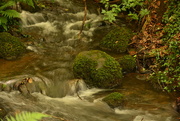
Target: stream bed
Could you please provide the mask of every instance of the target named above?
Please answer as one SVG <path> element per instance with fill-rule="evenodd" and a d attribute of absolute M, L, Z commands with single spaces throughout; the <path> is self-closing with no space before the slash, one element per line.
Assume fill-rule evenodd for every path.
<path fill-rule="evenodd" d="M 153 89 L 152 85 L 145 81 L 137 79 L 138 73 L 132 73 L 126 74 L 122 80 L 123 84 L 115 89 L 103 89 L 93 88 L 89 89 L 82 79 L 79 84 L 78 95 L 75 87 L 76 81 L 73 75 L 72 68 L 73 60 L 79 52 L 96 48 L 97 42 L 110 30 L 112 25 L 109 25 L 103 22 L 102 16 L 98 14 L 97 5 L 93 1 L 88 1 L 88 11 L 87 18 L 83 32 L 79 37 L 78 33 L 80 32 L 84 15 L 84 5 L 83 1 L 73 0 L 56 0 L 56 6 L 51 9 L 45 9 L 38 13 L 30 13 L 26 11 L 22 11 L 21 16 L 22 16 L 23 32 L 32 35 L 39 41 L 33 43 L 27 44 L 27 48 L 32 51 L 17 60 L 13 61 L 8 61 L 0 59 L 0 76 L 1 84 L 6 84 L 12 87 L 12 84 L 27 78 L 32 78 L 39 88 L 35 89 L 31 95 L 27 96 L 22 95 L 18 90 L 5 89 L 0 91 L 0 113 L 2 116 L 9 115 L 24 111 L 41 112 L 52 116 L 53 117 L 43 119 L 43 121 L 116 121 L 178 121 L 178 113 L 171 107 L 175 99 L 175 96 L 171 96 L 164 92 Z M 113 91 L 119 92 L 125 95 L 126 101 L 125 106 L 113 109 L 103 102 L 102 98 Z M 122 27 L 126 24 L 122 23 Z"/>

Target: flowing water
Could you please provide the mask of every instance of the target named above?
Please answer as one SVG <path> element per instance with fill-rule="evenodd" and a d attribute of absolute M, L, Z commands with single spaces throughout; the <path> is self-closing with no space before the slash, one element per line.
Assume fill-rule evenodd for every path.
<path fill-rule="evenodd" d="M 174 99 L 164 93 L 159 92 L 150 87 L 152 86 L 145 81 L 136 79 L 137 74 L 129 74 L 124 77 L 122 86 L 113 90 L 92 88 L 93 89 L 88 89 L 85 83 L 81 80 L 74 79 L 72 71 L 72 64 L 74 58 L 79 52 L 96 48 L 97 41 L 105 35 L 111 27 L 102 21 L 102 17 L 98 13 L 96 4 L 91 1 L 88 1 L 88 11 L 87 18 L 83 32 L 79 37 L 78 33 L 80 32 L 84 15 L 84 6 L 83 1 L 73 0 L 57 0 L 55 4 L 53 2 L 51 9 L 45 9 L 38 13 L 30 13 L 26 11 L 22 11 L 21 16 L 22 16 L 23 32 L 34 35 L 37 41 L 32 44 L 27 44 L 27 49 L 32 51 L 17 61 L 7 62 L 0 60 L 5 66 L 0 65 L 2 69 L 1 78 L 1 85 L 7 84 L 9 88 L 7 88 L 0 92 L 0 114 L 9 115 L 19 112 L 25 111 L 40 112 L 53 116 L 54 117 L 45 119 L 42 121 L 59 121 L 63 120 L 72 121 L 177 121 L 178 114 L 172 109 L 172 103 Z M 113 109 L 101 100 L 106 94 L 113 92 L 113 91 L 117 91 L 124 94 L 126 98 L 125 106 Z M 22 95 L 19 91 L 11 90 L 13 84 L 28 77 L 32 78 L 37 87 L 33 87 L 31 95 L 27 96 Z M 5 70 L 6 67 L 10 71 Z"/>

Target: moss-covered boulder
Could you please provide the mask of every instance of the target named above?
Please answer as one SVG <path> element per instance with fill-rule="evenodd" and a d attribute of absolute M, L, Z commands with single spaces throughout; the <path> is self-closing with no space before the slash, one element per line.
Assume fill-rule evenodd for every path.
<path fill-rule="evenodd" d="M 117 60 L 122 68 L 123 71 L 127 72 L 131 72 L 135 69 L 136 65 L 136 59 L 130 55 L 125 55 L 121 57 L 117 59 Z"/>
<path fill-rule="evenodd" d="M 92 50 L 90 51 L 86 51 L 79 53 L 76 57 L 74 61 L 73 67 L 73 71 L 76 78 L 80 78 L 84 79 L 87 85 L 95 87 L 104 88 L 110 88 L 119 84 L 120 84 L 120 80 L 122 77 L 122 70 L 118 62 L 112 57 L 104 52 L 97 50 Z"/>
<path fill-rule="evenodd" d="M 16 59 L 18 56 L 25 52 L 25 50 L 26 50 L 24 45 L 23 44 L 19 39 L 20 38 L 15 37 L 10 34 L 6 32 L 2 32 L 1 34 L 0 32 L 0 57 L 8 60 Z"/>
<path fill-rule="evenodd" d="M 124 98 L 123 94 L 122 94 L 118 92 L 114 92 L 108 95 L 104 98 L 101 100 L 105 102 L 112 108 L 118 107 L 123 105 L 124 99 Z"/>
<path fill-rule="evenodd" d="M 126 52 L 128 45 L 128 44 L 130 40 L 133 35 L 131 30 L 125 27 L 118 27 L 116 28 L 111 31 L 100 41 L 100 46 L 99 44 L 100 48 L 101 48 L 105 50 L 113 51 L 114 52 L 121 53 Z"/>

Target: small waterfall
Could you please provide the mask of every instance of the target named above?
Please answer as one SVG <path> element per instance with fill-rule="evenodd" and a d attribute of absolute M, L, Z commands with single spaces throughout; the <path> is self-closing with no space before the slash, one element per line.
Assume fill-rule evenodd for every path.
<path fill-rule="evenodd" d="M 65 13 L 62 9 L 64 9 L 63 8 L 53 12 L 45 11 L 41 13 L 31 13 L 24 11 L 23 10 L 21 14 L 22 22 L 24 30 L 29 31 L 36 31 L 34 32 L 41 34 L 39 35 L 43 35 L 48 39 L 47 35 L 48 35 L 52 36 L 54 40 L 52 41 L 58 41 L 60 40 L 65 42 L 63 43 L 69 46 L 74 46 L 75 41 L 78 41 L 79 43 L 79 39 L 77 36 L 80 31 L 82 26 L 82 22 L 84 17 L 83 7 L 81 7 L 77 6 L 76 9 L 72 10 L 71 9 L 72 7 L 70 6 L 71 2 L 69 1 L 60 1 L 62 0 L 58 1 L 60 6 L 63 5 L 65 5 L 62 7 L 69 7 Z M 85 25 L 83 30 L 82 37 L 81 41 L 86 42 L 91 42 L 92 40 L 93 34 L 96 28 L 100 27 L 102 24 L 102 18 L 101 16 L 94 13 L 90 13 L 88 10 L 88 13 L 86 17 Z"/>
<path fill-rule="evenodd" d="M 22 24 L 23 28 L 29 29 L 27 30 L 30 31 L 34 31 L 40 34 L 47 35 L 51 34 L 49 33 L 53 33 L 57 32 L 56 24 L 55 26 L 54 23 L 51 22 L 46 19 L 45 20 L 45 15 L 44 15 L 41 13 L 31 13 L 26 11 L 22 11 L 21 16 Z"/>
<path fill-rule="evenodd" d="M 24 18 L 20 20 L 22 20 L 22 24 L 23 26 L 27 26 L 42 22 L 46 22 L 46 19 L 44 17 L 42 13 L 31 13 L 26 11 L 22 11 L 21 14 L 21 18 Z"/>

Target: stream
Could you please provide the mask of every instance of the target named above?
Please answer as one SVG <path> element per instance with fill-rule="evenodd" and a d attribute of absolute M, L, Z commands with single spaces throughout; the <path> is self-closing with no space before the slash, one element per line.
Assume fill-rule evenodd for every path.
<path fill-rule="evenodd" d="M 78 33 L 80 32 L 84 15 L 84 5 L 83 0 L 55 0 L 54 6 L 49 9 L 45 9 L 38 13 L 30 13 L 26 11 L 22 11 L 21 15 L 22 19 L 22 25 L 23 32 L 34 36 L 35 42 L 31 43 L 27 43 L 27 49 L 31 50 L 29 53 L 25 54 L 22 58 L 15 61 L 7 61 L 0 59 L 0 65 L 1 71 L 0 76 L 1 84 L 4 85 L 4 84 L 8 85 L 6 89 L 0 91 L 0 115 L 12 115 L 16 113 L 24 111 L 40 112 L 53 116 L 50 118 L 44 118 L 43 121 L 120 121 L 178 121 L 179 114 L 171 107 L 176 97 L 167 95 L 166 93 L 153 89 L 152 85 L 144 80 L 140 80 L 136 78 L 139 73 L 132 73 L 124 75 L 122 86 L 115 89 L 103 89 L 93 88 L 89 89 L 83 80 L 78 80 L 78 86 L 77 83 L 77 79 L 74 79 L 72 68 L 73 61 L 76 55 L 80 52 L 86 50 L 96 49 L 98 41 L 111 29 L 112 25 L 109 25 L 102 21 L 102 16 L 98 14 L 97 5 L 91 1 L 87 1 L 87 7 L 88 9 L 87 18 L 83 32 L 79 37 Z M 125 105 L 114 109 L 110 108 L 107 104 L 102 101 L 102 98 L 113 91 L 119 92 L 125 95 L 126 101 Z M 29 78 L 33 79 L 36 86 L 33 87 L 31 95 L 27 96 L 22 95 L 18 90 L 11 90 L 12 84 L 22 80 L 25 78 Z M 125 26 L 124 22 L 121 26 Z"/>

